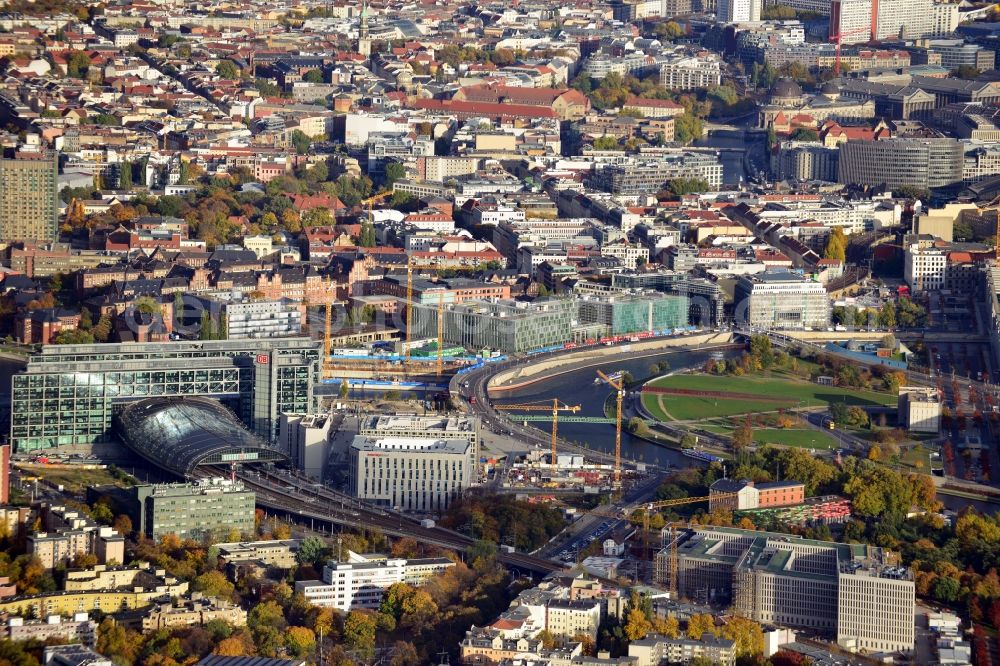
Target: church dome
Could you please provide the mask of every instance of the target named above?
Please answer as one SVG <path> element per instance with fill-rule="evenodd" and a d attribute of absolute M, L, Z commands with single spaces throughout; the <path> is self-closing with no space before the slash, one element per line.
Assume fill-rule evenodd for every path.
<path fill-rule="evenodd" d="M 787 78 L 783 78 L 776 81 L 770 92 L 770 98 L 772 103 L 780 104 L 785 103 L 794 103 L 802 99 L 803 92 L 800 86 L 793 80 Z"/>

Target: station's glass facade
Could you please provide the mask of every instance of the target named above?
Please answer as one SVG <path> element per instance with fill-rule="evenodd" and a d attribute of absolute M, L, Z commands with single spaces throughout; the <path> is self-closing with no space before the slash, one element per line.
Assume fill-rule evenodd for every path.
<path fill-rule="evenodd" d="M 26 369 L 12 377 L 11 424 L 10 439 L 15 451 L 22 452 L 64 446 L 92 444 L 112 441 L 112 421 L 116 408 L 133 401 L 156 396 L 204 396 L 218 399 L 232 409 L 259 437 L 272 441 L 279 413 L 314 411 L 314 388 L 319 378 L 320 343 L 306 338 L 286 339 L 126 344 L 48 346 L 29 359 Z"/>

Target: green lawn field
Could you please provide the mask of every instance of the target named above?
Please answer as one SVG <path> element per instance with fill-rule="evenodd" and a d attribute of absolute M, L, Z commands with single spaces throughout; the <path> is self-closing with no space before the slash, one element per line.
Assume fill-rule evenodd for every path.
<path fill-rule="evenodd" d="M 843 401 L 849 405 L 895 405 L 896 397 L 886 393 L 877 393 L 820 385 L 805 381 L 785 378 L 712 376 L 708 375 L 675 375 L 654 380 L 648 386 L 724 393 L 753 394 L 769 398 L 765 400 L 754 400 L 743 397 L 729 399 L 724 397 L 671 395 L 643 393 L 643 404 L 650 413 L 660 420 L 692 420 L 757 412 L 775 411 L 782 408 L 817 406 L 825 407 L 834 401 Z"/>
<path fill-rule="evenodd" d="M 817 430 L 771 429 L 754 430 L 754 441 L 759 444 L 773 444 L 794 447 L 824 449 L 837 447 L 837 440 L 828 434 Z"/>

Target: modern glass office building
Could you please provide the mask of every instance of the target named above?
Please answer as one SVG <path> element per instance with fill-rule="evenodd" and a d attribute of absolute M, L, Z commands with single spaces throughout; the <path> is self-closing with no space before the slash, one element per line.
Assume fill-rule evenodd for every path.
<path fill-rule="evenodd" d="M 280 412 L 315 412 L 314 389 L 320 377 L 320 342 L 304 337 L 266 340 L 237 340 L 133 344 L 50 345 L 30 358 L 25 369 L 13 376 L 10 439 L 15 451 L 23 452 L 62 446 L 95 444 L 113 441 L 112 422 L 116 409 L 130 402 L 156 396 L 206 396 L 220 401 L 232 410 L 253 432 L 267 441 L 273 441 Z"/>
<path fill-rule="evenodd" d="M 688 299 L 684 296 L 667 295 L 656 293 L 645 294 L 618 294 L 607 296 L 586 295 L 577 300 L 579 322 L 586 324 L 600 324 L 606 326 L 607 334 L 616 335 L 669 330 L 686 326 L 688 322 Z"/>
<path fill-rule="evenodd" d="M 572 328 L 576 305 L 569 299 L 544 300 L 532 303 L 517 302 L 509 299 L 467 301 L 456 305 L 445 305 L 442 332 L 445 343 L 477 350 L 486 348 L 508 353 L 518 353 L 572 341 Z M 413 322 L 416 336 L 436 338 L 438 309 L 434 307 L 415 305 Z"/>

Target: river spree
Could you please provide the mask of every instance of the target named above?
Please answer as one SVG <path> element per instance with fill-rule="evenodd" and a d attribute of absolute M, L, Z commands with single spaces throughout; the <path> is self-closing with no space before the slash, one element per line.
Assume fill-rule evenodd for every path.
<path fill-rule="evenodd" d="M 651 377 L 650 365 L 666 361 L 672 370 L 702 366 L 710 356 L 710 352 L 695 352 L 681 351 L 639 357 L 624 361 L 616 361 L 589 368 L 574 370 L 543 380 L 520 389 L 496 394 L 493 399 L 496 404 L 544 402 L 557 398 L 563 403 L 582 406 L 576 416 L 605 417 L 604 404 L 615 391 L 605 383 L 595 384 L 597 368 L 606 374 L 627 370 L 636 379 Z M 622 440 L 622 454 L 625 459 L 654 463 L 662 466 L 689 467 L 702 464 L 673 450 L 634 437 L 623 429 Z M 615 435 L 613 424 L 559 422 L 558 433 L 560 438 L 592 449 L 613 452 Z M 533 422 L 534 426 L 546 432 L 552 432 L 549 422 Z M 510 413 L 509 418 L 516 421 L 517 413 Z"/>

